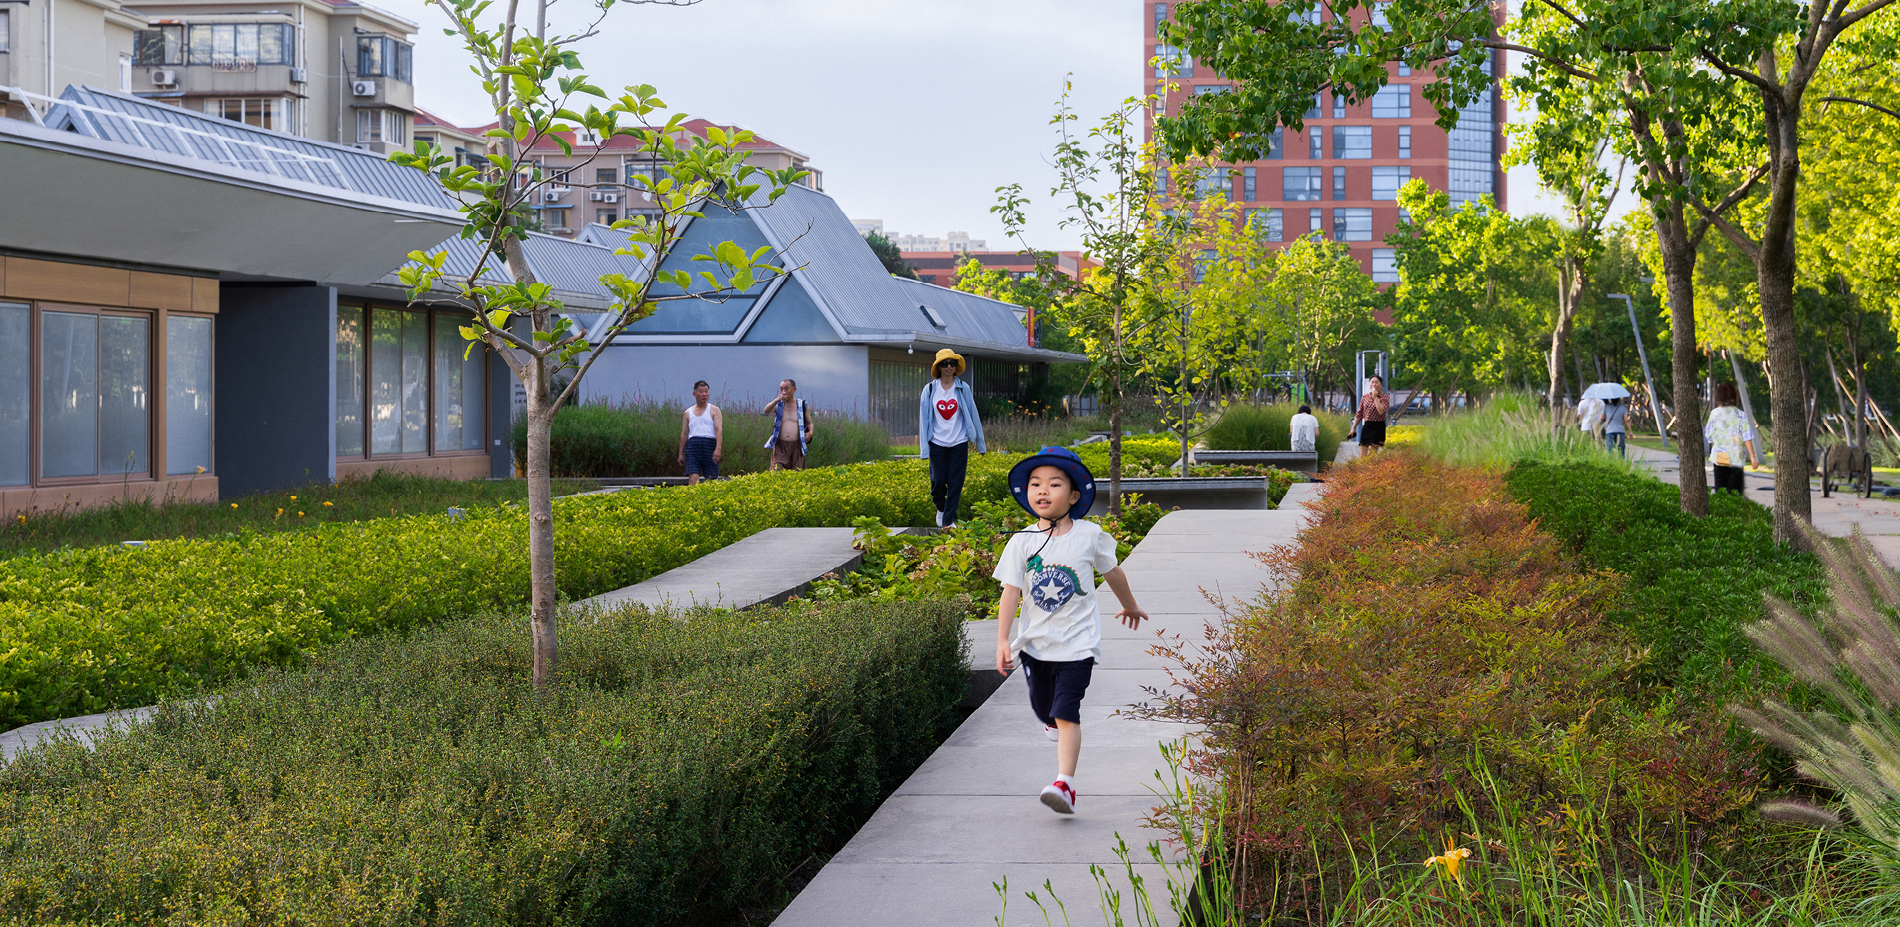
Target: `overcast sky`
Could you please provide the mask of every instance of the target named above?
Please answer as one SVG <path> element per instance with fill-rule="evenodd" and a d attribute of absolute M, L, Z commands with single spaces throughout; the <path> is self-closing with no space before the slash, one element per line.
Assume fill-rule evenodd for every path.
<path fill-rule="evenodd" d="M 1054 173 L 1046 162 L 1055 141 L 1049 121 L 1066 75 L 1072 75 L 1074 108 L 1086 117 L 1109 113 L 1124 98 L 1142 93 L 1142 0 L 704 0 L 686 8 L 623 3 L 612 9 L 601 34 L 578 50 L 587 72 L 610 93 L 628 84 L 652 83 L 670 106 L 694 116 L 741 126 L 804 153 L 824 172 L 824 187 L 850 217 L 883 219 L 887 232 L 933 235 L 965 230 L 995 250 L 1016 250 L 991 210 L 998 186 L 1020 182 L 1036 204 L 1046 204 Z M 417 104 L 463 126 L 493 120 L 460 47 L 442 33 L 444 17 L 418 0 L 370 0 L 420 24 L 415 68 Z M 1055 212 L 1033 210 L 1030 245 L 1061 249 L 1078 248 L 1076 233 L 1057 229 Z M 1530 168 L 1511 171 L 1509 197 L 1515 213 L 1544 207 Z M 559 24 L 592 9 L 580 0 L 560 0 L 550 18 Z"/>

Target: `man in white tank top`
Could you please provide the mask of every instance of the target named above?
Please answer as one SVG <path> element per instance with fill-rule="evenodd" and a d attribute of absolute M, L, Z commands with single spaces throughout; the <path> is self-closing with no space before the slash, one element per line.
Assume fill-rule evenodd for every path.
<path fill-rule="evenodd" d="M 689 485 L 694 485 L 702 479 L 719 479 L 719 465 L 723 451 L 723 422 L 720 409 L 709 403 L 710 390 L 707 381 L 696 381 L 693 391 L 695 405 L 683 411 L 679 461 L 684 467 Z"/>

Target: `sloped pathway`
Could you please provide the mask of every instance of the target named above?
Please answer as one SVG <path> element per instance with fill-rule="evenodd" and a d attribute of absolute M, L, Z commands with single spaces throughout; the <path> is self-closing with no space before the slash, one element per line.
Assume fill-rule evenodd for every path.
<path fill-rule="evenodd" d="M 1163 920 L 1171 923 L 1164 874 L 1144 849 L 1159 833 L 1142 827 L 1142 819 L 1155 802 L 1155 772 L 1166 770 L 1159 746 L 1186 733 L 1179 726 L 1112 716 L 1117 710 L 1148 698 L 1143 687 L 1166 688 L 1170 682 L 1164 660 L 1147 652 L 1159 632 L 1198 642 L 1207 623 L 1221 620 L 1207 593 L 1242 603 L 1258 595 L 1269 576 L 1248 553 L 1292 542 L 1304 521 L 1303 501 L 1316 497 L 1318 485 L 1296 483 L 1279 510 L 1180 510 L 1164 516 L 1124 563 L 1134 594 L 1154 620 L 1136 631 L 1105 621 L 1102 664 L 1096 669 L 1083 711 L 1084 746 L 1078 773 L 1078 813 L 1059 817 L 1037 802 L 1038 791 L 1055 776 L 1055 750 L 1030 712 L 1021 673 L 1014 673 L 878 811 L 775 921 L 775 927 L 867 927 L 993 924 L 1003 908 L 993 884 L 1009 879 L 1008 925 L 1043 925 L 1043 914 L 1021 894 L 1050 882 L 1075 925 L 1098 923 L 1097 885 L 1088 868 L 1093 864 L 1109 870 L 1130 924 L 1132 895 L 1114 851 L 1118 835 L 1130 845 Z M 994 660 L 994 622 L 974 622 L 972 664 Z M 1115 599 L 1103 589 L 1105 613 Z"/>

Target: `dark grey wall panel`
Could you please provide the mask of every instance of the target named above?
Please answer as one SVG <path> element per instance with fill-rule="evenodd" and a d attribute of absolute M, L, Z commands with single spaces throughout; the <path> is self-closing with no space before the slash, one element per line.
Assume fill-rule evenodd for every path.
<path fill-rule="evenodd" d="M 334 481 L 336 472 L 334 402 L 335 396 L 336 289 L 323 286 L 226 286 L 220 289 L 220 310 L 216 325 L 216 458 L 221 496 L 228 498 L 315 481 Z"/>

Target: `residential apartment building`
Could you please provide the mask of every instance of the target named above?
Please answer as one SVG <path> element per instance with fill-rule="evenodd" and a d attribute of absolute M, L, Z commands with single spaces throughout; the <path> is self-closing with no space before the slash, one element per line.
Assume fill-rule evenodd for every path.
<path fill-rule="evenodd" d="M 1454 206 L 1490 194 L 1500 208 L 1507 206 L 1502 159 L 1506 110 L 1496 86 L 1462 110 L 1459 126 L 1448 132 L 1435 125 L 1436 111 L 1420 92 L 1429 78 L 1394 62 L 1389 84 L 1372 99 L 1353 104 L 1330 94 L 1320 94 L 1306 114 L 1302 131 L 1277 130 L 1267 160 L 1216 165 L 1193 191 L 1169 190 L 1171 196 L 1223 193 L 1242 204 L 1270 241 L 1290 241 L 1314 231 L 1346 244 L 1377 283 L 1398 282 L 1392 250 L 1383 243 L 1400 220 L 1396 191 L 1411 179 L 1422 179 L 1433 188 L 1447 192 Z M 1172 83 L 1155 114 L 1176 112 L 1193 95 L 1227 92 L 1233 82 L 1159 42 L 1158 26 L 1169 19 L 1174 0 L 1142 0 L 1146 36 L 1142 68 L 1150 94 Z M 1502 73 L 1502 53 L 1494 53 L 1490 73 Z M 1376 23 L 1382 16 L 1383 3 L 1370 13 Z"/>
<path fill-rule="evenodd" d="M 0 85 L 45 97 L 57 97 L 69 84 L 115 90 L 264 129 L 386 153 L 408 145 L 414 110 L 412 35 L 417 25 L 371 6 L 346 0 L 190 0 L 186 2 L 147 2 L 116 0 L 46 0 L 34 3 L 0 2 Z M 27 96 L 8 92 L 15 115 Z"/>
<path fill-rule="evenodd" d="M 951 231 L 940 237 L 887 232 L 881 219 L 853 219 L 852 223 L 862 237 L 874 232 L 882 235 L 896 245 L 901 252 L 953 252 L 984 251 L 987 246 L 985 240 L 972 240 L 967 232 Z"/>
<path fill-rule="evenodd" d="M 663 176 L 663 166 L 644 153 L 640 142 L 632 136 L 617 136 L 604 141 L 586 134 L 564 133 L 573 151 L 568 154 L 553 138 L 544 138 L 529 154 L 556 183 L 540 190 L 538 202 L 532 204 L 546 232 L 571 239 L 590 224 L 606 225 L 639 214 L 657 215 L 658 209 L 636 183 L 636 176 L 653 181 Z M 807 155 L 768 139 L 757 136 L 740 147 L 747 152 L 746 163 L 774 171 L 790 167 L 812 172 L 799 183 L 815 191 L 823 191 L 822 172 L 810 164 Z M 434 115 L 424 114 L 418 123 L 417 136 L 479 157 L 484 132 L 495 125 L 460 129 Z M 717 123 L 694 118 L 681 124 L 682 135 L 702 136 Z M 729 132 L 738 127 L 719 126 Z"/>

